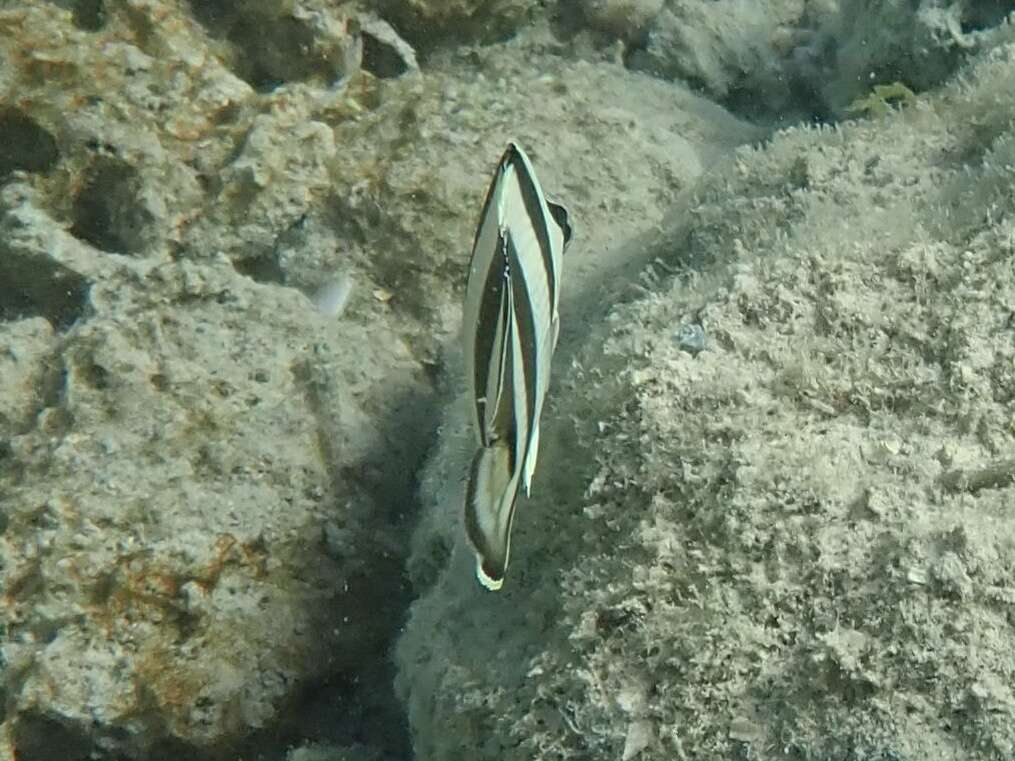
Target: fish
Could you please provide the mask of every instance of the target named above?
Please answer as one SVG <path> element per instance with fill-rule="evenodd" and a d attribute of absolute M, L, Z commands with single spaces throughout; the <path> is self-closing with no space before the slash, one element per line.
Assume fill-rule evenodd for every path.
<path fill-rule="evenodd" d="M 466 535 L 476 555 L 476 576 L 481 585 L 493 592 L 501 588 L 507 571 L 512 525 L 520 488 L 529 497 L 539 449 L 539 422 L 550 379 L 551 360 L 558 341 L 560 329 L 559 308 L 563 255 L 573 236 L 568 212 L 563 206 L 546 200 L 529 158 L 518 144 L 510 141 L 495 170 L 480 215 L 470 261 L 463 314 L 463 334 L 466 380 L 477 447 L 468 472 L 464 513 Z"/>

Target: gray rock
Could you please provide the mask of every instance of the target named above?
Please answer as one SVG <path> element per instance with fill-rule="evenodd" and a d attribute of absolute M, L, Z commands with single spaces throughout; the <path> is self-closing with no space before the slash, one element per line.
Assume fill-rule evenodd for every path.
<path fill-rule="evenodd" d="M 716 99 L 726 100 L 734 90 L 748 90 L 757 98 L 771 93 L 782 71 L 778 46 L 784 29 L 798 22 L 801 14 L 800 2 L 776 2 L 760 3 L 749 0 L 727 0 L 719 3 L 700 0 L 680 0 L 671 4 L 656 16 L 650 28 L 644 53 L 636 58 L 636 65 L 669 77 L 682 79 L 695 85 Z"/>
<path fill-rule="evenodd" d="M 0 158 L 0 508 L 5 713 L 0 730 L 0 759 L 232 757 L 263 730 L 259 752 L 284 754 L 273 742 L 290 711 L 322 682 L 365 683 L 357 695 L 371 706 L 387 691 L 385 644 L 399 620 L 403 603 L 401 518 L 410 507 L 412 475 L 429 427 L 431 383 L 390 306 L 351 293 L 341 320 L 321 312 L 307 296 L 342 269 L 321 252 L 342 250 L 333 231 L 307 248 L 308 260 L 322 263 L 315 280 L 285 277 L 286 257 L 266 276 L 262 261 L 332 189 L 333 130 L 312 115 L 325 107 L 339 121 L 349 94 L 334 79 L 355 76 L 327 57 L 320 70 L 306 60 L 280 72 L 298 79 L 262 97 L 241 78 L 261 64 L 223 54 L 221 46 L 250 42 L 235 30 L 239 18 L 194 21 L 191 4 L 156 3 L 82 17 L 53 3 L 5 8 L 0 43 L 0 137 L 13 147 Z M 314 40 L 306 55 L 354 44 L 343 9 L 300 4 L 290 19 Z M 361 730 L 332 718 L 340 746 Z"/>
<path fill-rule="evenodd" d="M 376 76 L 384 78 L 400 76 L 408 72 L 418 72 L 419 68 L 414 49 L 402 39 L 390 24 L 382 19 L 364 14 L 360 19 L 360 26 L 364 47 L 364 68 Z"/>
<path fill-rule="evenodd" d="M 491 42 L 509 37 L 541 10 L 526 0 L 383 0 L 368 8 L 391 22 L 400 34 L 419 50 L 431 51 L 443 45 L 450 46 L 477 41 Z"/>
<path fill-rule="evenodd" d="M 21 433 L 32 426 L 35 412 L 43 406 L 45 396 L 46 360 L 54 349 L 56 341 L 52 325 L 44 316 L 17 318 L 8 317 L 0 323 L 0 378 L 4 379 L 5 392 L 0 399 L 0 431 L 4 437 L 0 442 L 0 450 L 9 447 L 9 437 Z M 0 302 L 11 305 L 14 300 L 12 296 L 2 294 Z"/>
<path fill-rule="evenodd" d="M 1012 324 L 1015 202 L 1010 192 L 1015 41 L 981 55 L 954 81 L 906 111 L 832 130 L 790 129 L 702 181 L 679 228 L 644 244 L 676 273 L 645 297 L 613 308 L 606 320 L 590 320 L 558 351 L 532 496 L 519 504 L 505 589 L 488 594 L 473 579 L 471 552 L 457 527 L 438 560 L 424 542 L 413 561 L 425 583 L 398 648 L 400 680 L 420 759 L 638 758 L 833 757 L 991 759 L 1015 753 L 1010 684 L 1015 641 L 1004 610 L 1015 594 L 1010 561 L 1015 532 L 1009 504 L 1015 433 L 1010 418 L 1015 376 Z M 443 444 L 427 469 L 423 490 L 435 520 L 456 521 L 471 436 L 460 413 L 450 413 Z M 672 339 L 674 323 L 693 313 L 709 326 L 710 350 L 692 359 Z M 960 696 L 966 716 L 961 729 L 941 720 L 941 708 Z M 579 239 L 567 255 L 569 264 L 594 246 Z"/>
<path fill-rule="evenodd" d="M 277 711 L 325 673 L 355 672 L 382 632 L 377 599 L 397 600 L 399 583 L 394 535 L 377 522 L 380 498 L 397 493 L 398 485 L 374 454 L 384 430 L 362 409 L 381 382 L 392 399 L 414 386 L 412 360 L 390 353 L 398 339 L 344 324 L 339 341 L 310 302 L 293 289 L 261 286 L 236 273 L 226 259 L 200 264 L 120 261 L 92 270 L 81 318 L 54 344 L 47 330 L 24 331 L 11 353 L 26 360 L 48 349 L 36 396 L 5 384 L 6 405 L 22 415 L 4 431 L 9 453 L 0 461 L 6 528 L 0 541 L 8 644 L 15 648 L 19 669 L 8 678 L 8 723 L 22 748 L 48 753 L 52 723 L 75 731 L 77 748 L 148 758 L 164 745 L 217 753 L 277 719 Z M 103 257 L 50 225 L 17 230 L 8 223 L 1 235 L 22 257 L 30 246 L 40 261 L 64 248 Z M 322 529 L 336 520 L 345 532 L 326 547 Z"/>
<path fill-rule="evenodd" d="M 826 112 L 833 117 L 844 117 L 853 101 L 868 94 L 874 85 L 901 82 L 917 92 L 937 86 L 953 73 L 967 56 L 991 45 L 1006 14 L 1001 4 L 991 2 L 947 3 L 931 0 L 914 3 L 901 0 L 873 3 L 862 0 L 841 0 L 834 13 L 823 14 L 808 34 L 799 39 L 789 58 L 791 75 L 799 78 L 806 88 L 823 102 Z"/>
<path fill-rule="evenodd" d="M 664 77 L 682 80 L 745 117 L 784 124 L 800 119 L 837 120 L 848 116 L 851 102 L 870 93 L 873 86 L 901 82 L 917 92 L 940 85 L 965 58 L 996 39 L 1007 11 L 996 3 L 943 3 L 933 0 L 916 3 L 900 0 L 872 3 L 865 0 L 830 0 L 805 4 L 796 0 L 721 0 L 670 0 L 642 26 L 639 35 L 618 29 L 615 33 L 626 41 L 625 58 L 631 67 Z M 598 13 L 588 13 L 583 20 L 595 29 L 603 27 Z M 590 9 L 610 8 L 614 3 L 588 3 Z"/>
<path fill-rule="evenodd" d="M 628 41 L 639 41 L 664 6 L 663 0 L 585 0 L 581 4 L 585 22 L 600 32 L 615 38 Z"/>

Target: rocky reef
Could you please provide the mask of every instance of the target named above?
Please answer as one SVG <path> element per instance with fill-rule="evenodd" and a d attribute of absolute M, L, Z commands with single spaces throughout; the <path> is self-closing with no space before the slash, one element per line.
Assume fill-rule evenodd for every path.
<path fill-rule="evenodd" d="M 1013 209 L 1015 37 L 999 3 L 608 0 L 532 4 L 515 0 L 387 0 L 381 3 L 60 0 L 0 6 L 0 662 L 3 679 L 0 761 L 524 759 L 675 758 L 992 759 L 1015 753 L 1012 640 L 1015 447 Z M 512 564 L 504 592 L 492 596 L 475 585 L 459 516 L 468 452 L 456 342 L 469 245 L 491 166 L 509 138 L 525 145 L 548 192 L 570 207 L 577 235 L 566 259 L 562 327 L 532 498 L 519 505 Z M 914 95 L 880 109 L 849 110 L 894 83 Z"/>

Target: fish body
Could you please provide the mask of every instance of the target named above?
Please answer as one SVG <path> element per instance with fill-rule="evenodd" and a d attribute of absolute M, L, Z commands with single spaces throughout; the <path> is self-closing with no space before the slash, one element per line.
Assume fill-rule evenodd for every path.
<path fill-rule="evenodd" d="M 563 254 L 572 236 L 566 209 L 545 199 L 529 159 L 518 145 L 510 142 L 496 169 L 485 200 L 473 246 L 463 317 L 463 337 L 467 381 L 478 448 L 469 472 L 465 509 L 465 530 L 477 556 L 477 579 L 490 590 L 500 589 L 507 568 L 511 529 L 519 488 L 529 495 L 538 454 L 540 414 L 549 384 L 551 360 L 559 335 L 559 303 Z"/>

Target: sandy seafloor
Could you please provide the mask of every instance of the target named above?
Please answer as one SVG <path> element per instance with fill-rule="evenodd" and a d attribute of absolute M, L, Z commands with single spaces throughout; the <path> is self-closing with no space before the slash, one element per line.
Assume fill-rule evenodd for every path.
<path fill-rule="evenodd" d="M 1015 38 L 1005 2 L 605 0 L 386 0 L 382 3 L 41 0 L 0 6 L 0 761 L 550 761 L 709 759 L 851 761 L 1015 759 Z M 475 443 L 467 422 L 459 331 L 469 248 L 490 174 L 508 139 L 525 146 L 549 195 L 569 208 L 576 236 L 565 257 L 562 321 L 531 497 L 519 503 L 506 587 L 494 595 L 477 586 L 460 520 L 465 476 Z"/>

